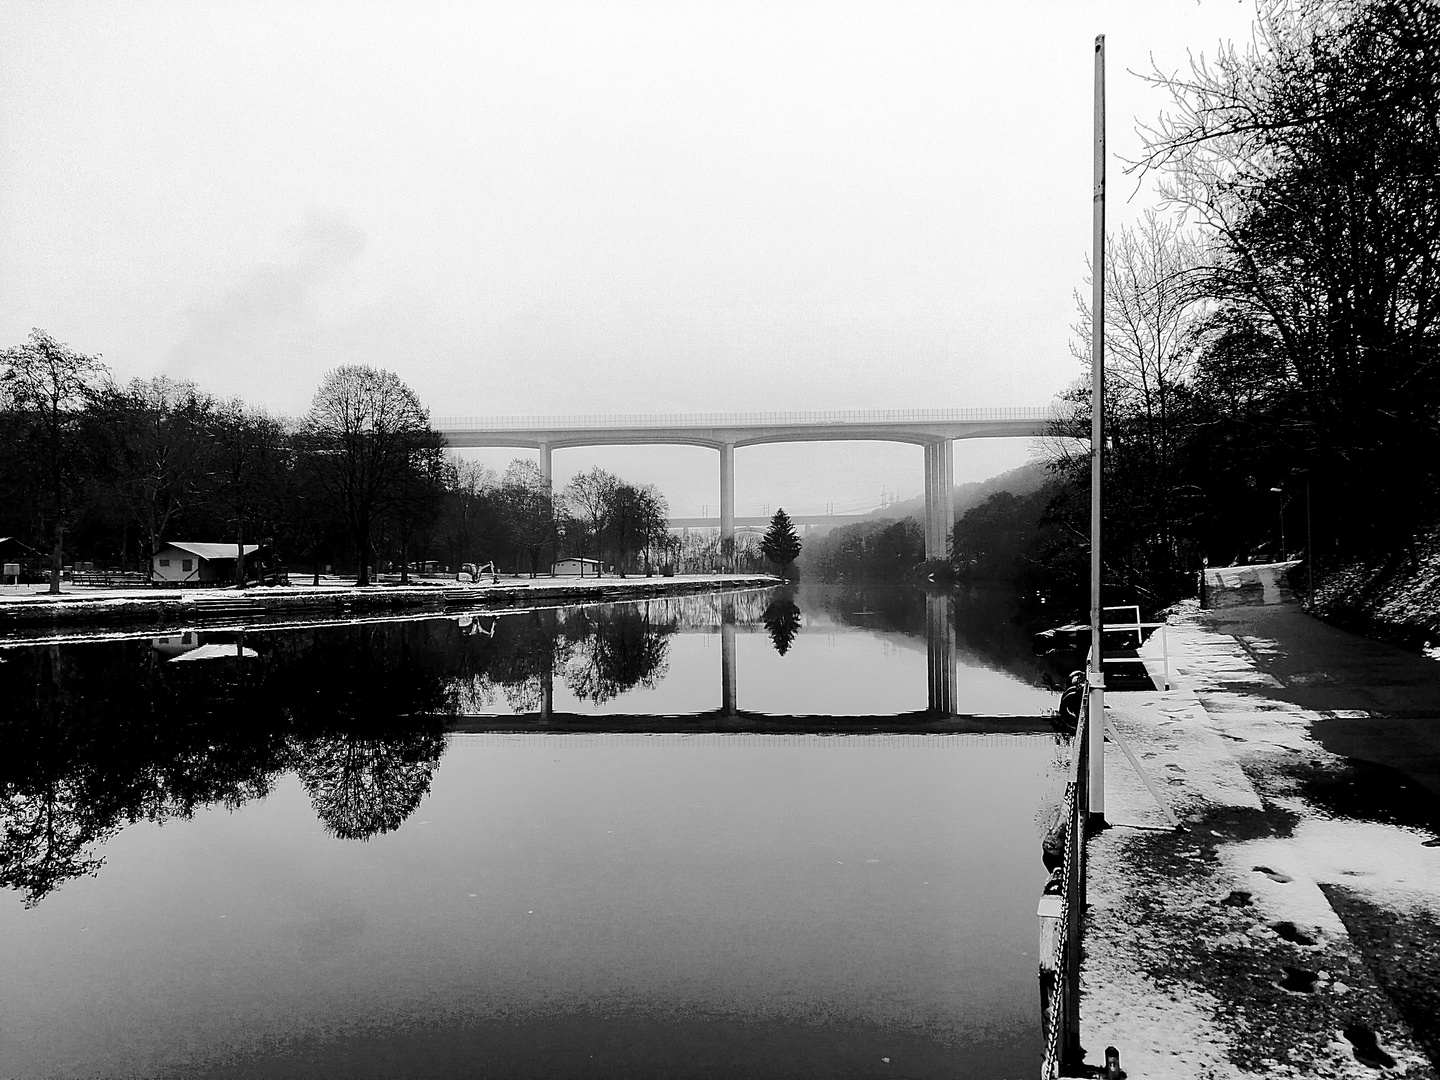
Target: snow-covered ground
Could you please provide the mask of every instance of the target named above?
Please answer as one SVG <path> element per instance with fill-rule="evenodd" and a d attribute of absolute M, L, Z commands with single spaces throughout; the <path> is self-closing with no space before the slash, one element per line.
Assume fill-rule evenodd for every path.
<path fill-rule="evenodd" d="M 17 635 L 78 634 L 101 636 L 129 627 L 183 626 L 200 619 L 213 629 L 217 620 L 252 625 L 246 620 L 330 617 L 418 617 L 426 611 L 471 607 L 488 611 L 617 601 L 725 588 L 757 588 L 780 584 L 780 579 L 762 575 L 699 574 L 668 577 L 501 577 L 498 582 L 461 583 L 451 579 L 420 580 L 404 587 L 390 582 L 358 589 L 352 581 L 334 580 L 274 587 L 184 589 L 67 587 L 59 596 L 47 595 L 42 587 L 23 585 L 24 593 L 0 594 L 0 633 L 8 643 L 15 643 Z"/>
<path fill-rule="evenodd" d="M 1323 718 L 1261 693 L 1275 682 L 1257 667 L 1253 644 L 1206 629 L 1194 614 L 1173 619 L 1167 633 L 1173 690 L 1109 697 L 1109 717 L 1185 829 L 1175 832 L 1115 741 L 1106 745 L 1106 815 L 1112 826 L 1091 840 L 1081 1037 L 1091 1063 L 1103 1063 L 1103 1048 L 1114 1044 L 1130 1078 L 1435 1076 L 1396 1002 L 1349 933 L 1331 899 L 1343 897 L 1350 910 L 1431 926 L 1440 917 L 1440 846 L 1423 830 L 1339 817 L 1309 801 L 1305 779 L 1346 764 L 1310 735 L 1312 723 Z M 1161 638 L 1152 636 L 1142 654 L 1160 686 Z M 1226 588 L 1261 585 L 1259 603 L 1274 603 L 1264 590 L 1265 574 L 1252 581 L 1241 567 Z"/>

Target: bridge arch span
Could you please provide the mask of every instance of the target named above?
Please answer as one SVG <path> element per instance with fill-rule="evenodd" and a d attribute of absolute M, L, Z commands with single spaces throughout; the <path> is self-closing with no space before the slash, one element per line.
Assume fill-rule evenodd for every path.
<path fill-rule="evenodd" d="M 878 441 L 922 446 L 925 456 L 926 558 L 939 559 L 948 555 L 948 535 L 953 523 L 953 444 L 955 440 L 981 438 L 1034 438 L 1050 432 L 1060 412 L 1052 406 L 1037 408 L 938 410 L 877 410 L 823 413 L 688 414 L 649 414 L 641 416 L 498 417 L 437 419 L 433 424 L 453 447 L 513 447 L 539 450 L 543 475 L 551 481 L 553 450 L 606 445 L 687 445 L 717 450 L 720 456 L 721 539 L 734 544 L 734 452 L 737 448 L 784 443 L 843 441 Z"/>

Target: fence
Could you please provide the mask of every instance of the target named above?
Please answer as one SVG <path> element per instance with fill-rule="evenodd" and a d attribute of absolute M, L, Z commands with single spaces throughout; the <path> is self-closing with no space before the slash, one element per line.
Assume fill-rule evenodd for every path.
<path fill-rule="evenodd" d="M 1046 1041 L 1041 1073 L 1042 1080 L 1052 1080 L 1067 1075 L 1079 1075 L 1081 1056 L 1079 1026 L 1082 923 L 1086 902 L 1086 857 L 1085 836 L 1090 807 L 1087 763 L 1090 737 L 1088 686 L 1080 707 L 1076 732 L 1072 741 L 1071 758 L 1064 800 L 1065 837 L 1063 859 L 1057 893 L 1049 885 L 1039 908 L 1042 929 L 1040 954 L 1043 1033 Z"/>
<path fill-rule="evenodd" d="M 1060 414 L 1052 407 L 1010 407 L 1006 408 L 874 410 L 675 414 L 597 414 L 550 416 L 447 417 L 432 419 L 432 425 L 439 431 L 472 430 L 493 431 L 576 428 L 580 429 L 650 427 L 688 428 L 772 426 L 803 424 L 897 424 L 1012 421 L 1038 421 L 1056 419 Z"/>

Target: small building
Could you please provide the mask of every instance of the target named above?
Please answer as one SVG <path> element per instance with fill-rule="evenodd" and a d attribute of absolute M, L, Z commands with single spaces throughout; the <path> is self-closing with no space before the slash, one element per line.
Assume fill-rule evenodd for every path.
<path fill-rule="evenodd" d="M 555 562 L 552 566 L 552 576 L 565 576 L 596 577 L 601 576 L 603 566 L 598 560 L 572 557 Z"/>
<path fill-rule="evenodd" d="M 184 585 L 230 584 L 234 582 L 237 545 L 230 543 L 185 542 L 174 541 L 166 544 L 152 558 L 153 581 L 158 584 Z M 259 544 L 246 544 L 243 549 L 247 558 L 259 551 Z"/>

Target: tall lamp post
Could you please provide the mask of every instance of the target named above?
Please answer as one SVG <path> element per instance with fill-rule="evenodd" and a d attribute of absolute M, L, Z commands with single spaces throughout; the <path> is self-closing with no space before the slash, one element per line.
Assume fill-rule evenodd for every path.
<path fill-rule="evenodd" d="M 1105 716 L 1102 642 L 1103 620 L 1101 541 L 1101 499 L 1104 393 L 1106 131 L 1105 126 L 1105 36 L 1098 35 L 1094 47 L 1094 128 L 1092 269 L 1091 528 L 1091 645 L 1087 676 L 1089 691 L 1089 751 L 1088 774 L 1090 823 L 1103 824 L 1105 808 L 1104 773 Z"/>

